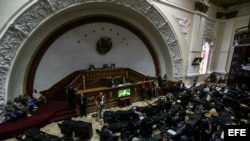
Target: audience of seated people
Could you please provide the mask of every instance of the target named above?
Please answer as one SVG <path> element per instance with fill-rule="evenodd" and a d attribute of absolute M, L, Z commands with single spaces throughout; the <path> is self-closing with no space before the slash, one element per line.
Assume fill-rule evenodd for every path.
<path fill-rule="evenodd" d="M 14 103 L 10 100 L 8 100 L 7 103 L 4 108 L 4 111 L 7 117 L 7 119 L 11 119 L 9 120 L 14 121 L 19 118 L 24 116 L 25 114 L 26 113 L 22 111 L 17 109 L 13 104 Z"/>
<path fill-rule="evenodd" d="M 246 123 L 250 121 L 250 97 L 249 88 L 245 86 L 226 86 L 222 87 L 222 86 L 202 84 L 190 89 L 185 88 L 182 92 L 178 92 L 176 97 L 170 102 L 174 93 L 170 91 L 165 95 L 161 96 L 157 99 L 153 105 L 149 105 L 145 107 L 137 107 L 133 110 L 135 115 L 136 114 L 138 118 L 128 118 L 131 120 L 128 121 L 129 129 L 139 129 L 141 132 L 129 132 L 134 134 L 134 140 L 143 140 L 143 138 L 151 138 L 152 133 L 145 134 L 143 131 L 147 129 L 143 125 L 144 122 L 132 121 L 137 119 L 141 116 L 147 117 L 147 122 L 152 124 L 156 124 L 156 128 L 160 128 L 161 135 L 166 134 L 167 129 L 171 129 L 175 131 L 177 135 L 170 136 L 171 140 L 178 141 L 206 141 L 223 140 L 223 129 L 224 125 L 233 124 L 241 124 Z M 160 106 L 162 103 L 170 103 L 170 108 L 165 108 L 166 104 L 162 104 L 165 106 Z M 180 121 L 184 124 L 183 128 L 178 128 Z M 131 111 L 127 111 L 127 113 L 131 114 Z M 164 131 L 162 126 L 166 126 Z M 151 126 L 147 126 L 147 128 L 152 128 Z M 117 119 L 118 124 L 120 119 Z M 126 130 L 123 126 L 123 130 Z"/>
<path fill-rule="evenodd" d="M 244 84 L 239 85 L 227 86 L 222 87 L 222 86 L 202 84 L 202 85 L 197 86 L 191 90 L 186 88 L 182 91 L 168 91 L 166 95 L 161 96 L 151 105 L 144 107 L 137 107 L 132 110 L 128 110 L 127 114 L 129 114 L 128 122 L 127 126 L 124 122 L 119 121 L 119 119 L 115 118 L 116 121 L 112 121 L 111 123 L 107 122 L 102 126 L 101 133 L 102 137 L 118 139 L 118 137 L 114 135 L 112 129 L 108 126 L 116 122 L 123 125 L 122 130 L 135 128 L 140 130 L 139 135 L 135 131 L 134 139 L 146 138 L 144 137 L 150 138 L 152 134 L 152 124 L 156 124 L 158 129 L 159 127 L 166 126 L 165 130 L 161 130 L 162 140 L 164 135 L 168 133 L 166 129 L 171 129 L 175 131 L 177 135 L 170 136 L 171 140 L 178 141 L 189 141 L 193 140 L 198 141 L 207 141 L 222 140 L 223 130 L 223 126 L 229 124 L 242 124 L 242 121 L 246 120 L 246 123 L 250 124 L 250 92 L 248 86 Z M 28 116 L 30 111 L 36 109 L 38 101 L 26 95 L 21 95 L 15 99 L 15 106 L 13 106 L 12 101 L 8 100 L 5 110 L 6 114 L 10 119 L 14 120 L 25 115 Z M 180 122 L 184 123 L 183 129 L 178 127 Z M 140 116 L 144 116 L 144 120 L 139 121 Z M 163 102 L 165 106 L 159 106 Z M 168 108 L 166 106 L 170 104 Z M 164 97 L 163 100 L 160 98 Z M 148 126 L 144 125 L 148 124 Z"/>
<path fill-rule="evenodd" d="M 25 114 L 26 112 L 27 117 L 28 117 L 32 116 L 30 112 L 30 109 L 28 105 L 23 105 L 20 101 L 18 97 L 14 99 L 14 103 L 13 104 L 16 108 L 16 109 L 24 112 Z"/>
<path fill-rule="evenodd" d="M 41 102 L 40 100 L 32 98 L 32 97 L 26 94 L 22 94 L 17 97 L 14 98 L 14 101 L 10 100 L 7 100 L 7 102 L 4 107 L 4 111 L 7 118 L 6 119 L 11 121 L 15 121 L 20 118 L 23 117 L 30 117 L 32 116 L 31 112 L 37 110 L 39 106 L 41 106 L 40 102 Z"/>
<path fill-rule="evenodd" d="M 19 95 L 19 99 L 23 105 L 25 105 L 29 106 L 30 110 L 32 111 L 36 111 L 38 109 L 38 105 L 36 100 L 30 97 L 30 96 L 26 94 L 22 95 L 23 94 Z"/>

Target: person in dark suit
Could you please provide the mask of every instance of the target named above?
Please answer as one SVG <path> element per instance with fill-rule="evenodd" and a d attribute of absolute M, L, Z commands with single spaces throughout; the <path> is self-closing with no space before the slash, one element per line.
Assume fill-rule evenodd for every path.
<path fill-rule="evenodd" d="M 190 124 L 191 123 L 186 123 L 184 128 L 183 131 L 182 131 L 178 134 L 180 134 L 180 139 L 178 140 L 183 141 L 193 141 L 194 139 L 195 134 L 196 130 L 195 132 L 195 127 Z"/>
<path fill-rule="evenodd" d="M 182 94 L 185 88 L 185 83 L 181 80 L 180 80 L 177 85 L 178 85 L 178 87 L 180 94 Z"/>
<path fill-rule="evenodd" d="M 126 80 L 125 76 L 123 76 L 122 79 L 119 84 L 126 84 L 127 83 Z"/>
<path fill-rule="evenodd" d="M 74 107 L 75 91 L 75 90 L 71 85 L 67 90 L 67 96 L 69 107 L 72 108 Z"/>
<path fill-rule="evenodd" d="M 141 121 L 140 125 L 140 129 L 139 133 L 144 137 L 149 137 L 151 136 L 153 131 L 153 126 L 152 128 L 153 124 L 150 116 L 149 118 L 145 113 L 143 113 L 143 117 L 144 117 Z"/>
<path fill-rule="evenodd" d="M 116 82 L 114 77 L 112 77 L 110 82 L 109 83 L 109 87 L 115 87 L 117 84 L 117 82 Z"/>
<path fill-rule="evenodd" d="M 114 141 L 112 140 L 118 141 L 119 140 L 118 136 L 115 136 L 111 130 L 109 128 L 109 124 L 108 123 L 104 123 L 104 124 L 101 129 L 101 133 L 102 137 L 106 140 L 111 140 Z"/>
<path fill-rule="evenodd" d="M 81 93 L 78 99 L 78 104 L 80 112 L 80 116 L 83 117 L 81 116 L 86 116 L 86 98 L 83 93 Z"/>

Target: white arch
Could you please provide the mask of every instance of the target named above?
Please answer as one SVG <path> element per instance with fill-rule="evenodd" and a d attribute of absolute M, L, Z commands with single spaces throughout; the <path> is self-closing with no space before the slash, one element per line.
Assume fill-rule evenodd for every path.
<path fill-rule="evenodd" d="M 7 97 L 7 95 L 15 95 L 15 93 L 23 91 L 23 87 L 24 77 L 26 70 L 21 68 L 27 68 L 33 55 L 39 47 L 39 46 L 54 29 L 62 25 L 64 23 L 86 15 L 105 14 L 121 18 L 122 20 L 130 22 L 146 35 L 157 53 L 161 71 L 165 73 L 167 68 L 171 68 L 171 73 L 169 77 L 173 79 L 182 79 L 183 75 L 182 68 L 182 61 L 180 53 L 180 48 L 174 33 L 167 20 L 159 11 L 159 10 L 148 1 L 144 0 L 122 0 L 124 1 L 116 0 L 101 0 L 94 2 L 91 0 L 47 0 L 43 1 L 30 1 L 27 7 L 21 11 L 18 16 L 14 17 L 13 23 L 9 24 L 6 31 L 2 35 L 0 38 L 0 94 L 1 104 Z M 154 36 L 150 34 L 154 30 Z M 171 62 L 166 62 L 166 60 L 171 60 Z"/>

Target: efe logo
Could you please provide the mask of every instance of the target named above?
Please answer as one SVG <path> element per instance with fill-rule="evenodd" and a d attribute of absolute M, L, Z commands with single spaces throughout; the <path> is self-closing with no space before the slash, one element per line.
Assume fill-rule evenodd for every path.
<path fill-rule="evenodd" d="M 246 136 L 246 129 L 228 129 L 228 136 Z"/>
<path fill-rule="evenodd" d="M 247 124 L 243 125 L 225 125 L 224 128 L 224 140 L 227 141 L 231 139 L 237 139 L 237 140 L 239 139 L 241 141 L 249 141 L 249 139 L 250 133 L 249 135 L 250 128 L 250 124 Z"/>

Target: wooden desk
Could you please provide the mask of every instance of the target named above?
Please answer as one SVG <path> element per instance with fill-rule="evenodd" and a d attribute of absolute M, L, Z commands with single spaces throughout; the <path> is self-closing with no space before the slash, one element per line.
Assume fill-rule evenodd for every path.
<path fill-rule="evenodd" d="M 119 98 L 118 101 L 118 106 L 121 107 L 129 106 L 131 104 L 130 99 L 131 101 L 130 95 L 129 97 Z"/>
<path fill-rule="evenodd" d="M 140 86 L 142 82 L 143 81 L 138 82 L 114 87 L 102 87 L 92 88 L 88 89 L 78 90 L 76 94 L 80 94 L 83 93 L 87 99 L 87 107 L 86 109 L 87 113 L 94 112 L 96 112 L 96 107 L 95 98 L 101 91 L 104 96 L 105 105 L 104 108 L 107 109 L 118 106 L 122 107 L 141 100 L 141 95 Z M 118 90 L 122 89 L 124 88 L 130 88 L 131 90 L 131 94 L 129 98 L 121 99 L 119 101 L 118 94 Z M 152 82 L 152 80 L 148 80 L 150 81 L 146 81 L 146 83 Z"/>

